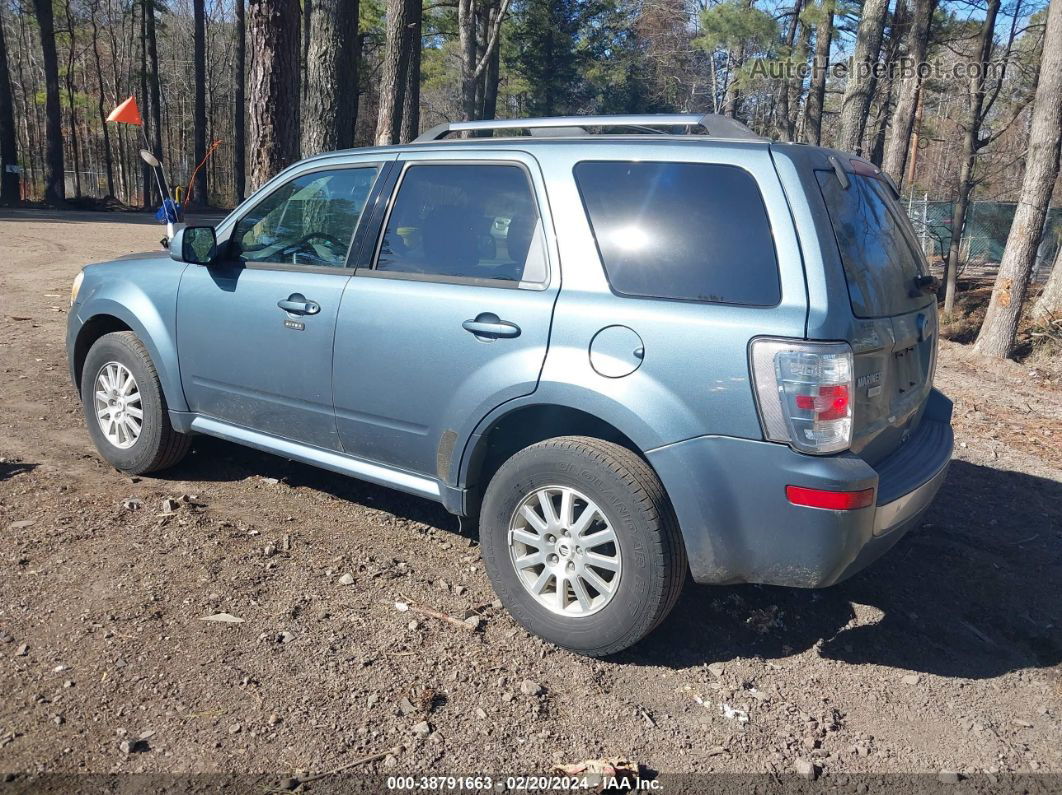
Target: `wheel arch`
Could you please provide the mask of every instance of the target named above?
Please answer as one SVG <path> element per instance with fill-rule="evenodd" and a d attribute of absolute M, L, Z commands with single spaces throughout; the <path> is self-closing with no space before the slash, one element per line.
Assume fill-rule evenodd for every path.
<path fill-rule="evenodd" d="M 84 362 L 93 344 L 105 334 L 130 330 L 140 340 L 147 349 L 154 365 L 169 409 L 177 411 L 188 411 L 180 381 L 175 342 L 172 334 L 153 305 L 148 304 L 140 313 L 134 313 L 122 304 L 107 300 L 93 306 L 89 317 L 83 321 L 74 340 L 71 356 L 71 365 L 76 389 L 80 395 Z"/>
<path fill-rule="evenodd" d="M 457 463 L 457 482 L 467 493 L 466 507 L 471 514 L 475 514 L 484 489 L 497 469 L 516 452 L 540 441 L 561 436 L 586 436 L 612 442 L 631 451 L 642 459 L 652 468 L 643 448 L 634 438 L 636 434 L 615 422 L 579 408 L 560 402 L 533 402 L 515 406 L 486 418 L 468 440 Z"/>

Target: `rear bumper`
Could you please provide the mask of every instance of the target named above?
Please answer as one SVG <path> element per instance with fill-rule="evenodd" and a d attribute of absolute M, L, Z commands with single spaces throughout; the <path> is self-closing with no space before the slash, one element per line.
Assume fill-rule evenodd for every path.
<path fill-rule="evenodd" d="M 918 429 L 900 449 L 874 467 L 850 453 L 826 457 L 806 456 L 780 444 L 723 437 L 700 437 L 654 450 L 647 454 L 668 492 L 680 523 L 694 580 L 704 583 L 749 582 L 804 587 L 825 587 L 852 575 L 877 559 L 918 523 L 944 481 L 952 454 L 951 402 L 934 389 Z M 834 511 L 792 505 L 785 497 L 786 485 L 842 491 L 876 488 L 876 505 L 859 510 Z"/>

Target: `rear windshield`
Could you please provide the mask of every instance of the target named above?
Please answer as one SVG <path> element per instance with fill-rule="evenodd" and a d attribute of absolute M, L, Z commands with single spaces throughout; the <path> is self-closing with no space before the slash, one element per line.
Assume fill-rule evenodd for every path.
<path fill-rule="evenodd" d="M 845 273 L 851 305 L 855 315 L 861 317 L 891 316 L 915 310 L 929 304 L 933 298 L 915 289 L 915 279 L 924 273 L 923 260 L 909 231 L 908 223 L 902 216 L 886 185 L 876 178 L 849 173 L 849 187 L 844 189 L 834 171 L 815 172 L 829 214 Z"/>
<path fill-rule="evenodd" d="M 725 165 L 689 163 L 587 161 L 576 164 L 574 174 L 612 290 L 625 295 L 774 307 L 780 300 L 779 274 L 771 231 L 761 193 L 753 177 L 741 168 Z"/>

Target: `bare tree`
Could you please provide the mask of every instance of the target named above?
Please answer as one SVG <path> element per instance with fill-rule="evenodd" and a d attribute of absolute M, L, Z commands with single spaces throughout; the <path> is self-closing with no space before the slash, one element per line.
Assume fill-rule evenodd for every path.
<path fill-rule="evenodd" d="M 487 67 L 483 75 L 483 103 L 480 118 L 485 119 L 492 119 L 496 117 L 500 78 L 500 58 L 501 48 L 500 44 L 492 49 Z M 499 6 L 491 13 L 497 13 L 501 6 Z"/>
<path fill-rule="evenodd" d="M 194 106 L 193 125 L 194 151 L 193 158 L 196 166 L 206 157 L 206 127 L 207 123 L 206 108 L 206 25 L 204 0 L 193 0 L 194 31 L 193 35 L 194 65 Z M 207 170 L 201 167 L 196 173 L 194 188 L 194 204 L 208 205 L 207 184 Z"/>
<path fill-rule="evenodd" d="M 10 81 L 6 41 L 2 21 L 0 19 L 0 170 L 0 204 L 8 205 L 17 203 L 20 199 L 20 179 L 18 161 L 17 129 L 15 123 L 14 102 Z"/>
<path fill-rule="evenodd" d="M 358 0 L 315 0 L 310 24 L 309 47 L 307 54 L 303 113 L 301 121 L 302 155 L 306 156 L 322 152 L 350 148 L 353 144 L 354 99 L 357 85 L 357 61 L 355 55 L 358 20 Z"/>
<path fill-rule="evenodd" d="M 890 0 L 866 0 L 862 9 L 853 56 L 840 111 L 838 136 L 834 144 L 835 148 L 845 151 L 859 152 L 872 97 L 873 79 L 872 67 L 878 60 Z"/>
<path fill-rule="evenodd" d="M 805 140 L 815 145 L 821 145 L 822 120 L 825 96 L 826 82 L 832 41 L 834 9 L 833 0 L 821 0 L 816 11 L 820 15 L 815 32 L 815 46 L 810 86 L 805 108 Z"/>
<path fill-rule="evenodd" d="M 46 148 L 45 157 L 45 200 L 51 204 L 65 204 L 64 161 L 57 50 L 55 42 L 53 8 L 51 0 L 33 0 L 40 33 L 45 81 Z"/>
<path fill-rule="evenodd" d="M 75 82 L 76 78 L 76 72 L 74 65 L 76 54 L 76 36 L 70 0 L 66 0 L 64 6 L 69 42 L 67 63 L 64 73 L 68 105 L 68 115 L 70 138 L 70 150 L 73 162 L 73 177 L 75 197 L 81 197 L 81 168 L 79 148 L 77 104 L 75 100 L 78 90 Z"/>
<path fill-rule="evenodd" d="M 477 87 L 485 70 L 490 62 L 494 48 L 498 46 L 500 28 L 508 8 L 509 0 L 502 0 L 495 15 L 489 16 L 489 12 L 481 8 L 479 12 L 488 14 L 488 21 L 482 46 L 477 48 L 477 9 L 476 0 L 458 0 L 458 26 L 459 48 L 461 56 L 461 98 L 462 120 L 474 120 L 481 105 L 477 107 Z"/>
<path fill-rule="evenodd" d="M 148 70 L 146 7 L 144 2 L 139 2 L 134 5 L 139 12 L 139 56 L 140 60 L 139 69 L 139 95 L 143 103 L 148 95 Z M 146 162 L 137 157 L 134 161 L 139 163 L 141 175 L 141 205 L 144 210 L 150 209 L 154 184 L 152 178 L 152 169 Z M 134 151 L 140 147 L 133 145 L 130 150 Z M 141 125 L 141 133 L 144 134 L 144 127 Z"/>
<path fill-rule="evenodd" d="M 790 111 L 791 89 L 792 79 L 779 80 L 776 128 L 784 140 L 792 140 L 794 136 L 795 124 L 795 119 Z M 800 21 L 800 14 L 803 7 L 803 0 L 795 0 L 792 7 L 790 23 L 785 34 L 785 48 L 786 60 L 790 65 L 794 65 L 795 55 L 796 34 Z"/>
<path fill-rule="evenodd" d="M 246 99 L 245 95 L 246 75 L 246 28 L 244 6 L 244 0 L 235 0 L 236 49 L 234 71 L 234 107 L 233 154 L 234 186 L 236 203 L 244 200 L 246 187 Z"/>
<path fill-rule="evenodd" d="M 935 6 L 935 0 L 914 0 L 910 22 L 904 42 L 905 55 L 908 60 L 909 73 L 903 76 L 896 103 L 891 118 L 891 131 L 886 146 L 883 168 L 898 184 L 902 184 L 913 130 L 922 80 L 920 67 L 926 57 L 932 16 Z"/>
<path fill-rule="evenodd" d="M 1038 320 L 1056 317 L 1062 318 L 1062 244 L 1060 244 L 1056 252 L 1053 267 L 1047 282 L 1039 298 L 1033 308 L 1032 317 Z"/>
<path fill-rule="evenodd" d="M 944 313 L 953 313 L 957 284 L 961 241 L 972 192 L 977 183 L 974 171 L 979 152 L 1002 135 L 1028 102 L 1018 102 L 1009 121 L 1000 124 L 995 132 L 985 137 L 981 137 L 981 129 L 1003 87 L 1003 79 L 998 80 L 991 98 L 987 101 L 987 79 L 993 54 L 995 27 L 1001 0 L 988 0 L 986 15 L 978 32 L 973 75 L 970 79 L 968 101 L 964 119 L 961 124 L 963 130 L 957 187 L 950 228 L 951 236 L 946 265 Z M 1012 23 L 1010 42 L 1007 47 L 1007 58 L 1014 39 L 1015 19 Z"/>
<path fill-rule="evenodd" d="M 148 67 L 148 79 L 150 103 L 151 139 L 154 154 L 159 158 L 163 158 L 162 131 L 161 94 L 155 12 L 155 0 L 144 0 L 144 11 L 146 24 Z"/>
<path fill-rule="evenodd" d="M 380 93 L 375 140 L 378 146 L 399 143 L 401 132 L 401 123 L 409 58 L 409 38 L 406 31 L 409 20 L 409 0 L 387 0 L 385 49 L 380 70 Z"/>
<path fill-rule="evenodd" d="M 299 0 L 249 0 L 246 13 L 249 45 L 253 55 L 249 81 L 250 128 L 248 141 L 251 152 L 250 179 L 252 190 L 298 158 L 297 120 L 292 110 L 298 105 L 299 89 L 298 65 L 299 61 Z"/>
<path fill-rule="evenodd" d="M 113 157 L 111 148 L 110 129 L 105 120 L 106 116 L 104 74 L 99 45 L 99 26 L 97 20 L 99 9 L 100 0 L 95 0 L 90 8 L 90 17 L 92 29 L 92 45 L 98 90 L 97 99 L 97 107 L 102 130 L 103 142 L 103 149 L 108 195 L 116 196 L 114 174 Z"/>
<path fill-rule="evenodd" d="M 1059 170 L 1060 145 L 1062 141 L 1062 2 L 1052 2 L 1049 8 L 1038 83 L 1036 92 L 1022 189 L 985 319 L 974 346 L 976 352 L 996 358 L 1007 358 L 1011 353 L 1048 207 Z"/>

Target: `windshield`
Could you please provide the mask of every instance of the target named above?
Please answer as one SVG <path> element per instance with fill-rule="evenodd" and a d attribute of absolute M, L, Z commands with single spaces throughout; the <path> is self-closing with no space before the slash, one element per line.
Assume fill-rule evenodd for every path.
<path fill-rule="evenodd" d="M 916 288 L 915 279 L 925 273 L 924 258 L 918 249 L 907 220 L 891 196 L 889 187 L 876 178 L 849 173 L 849 187 L 844 188 L 834 172 L 825 170 L 815 172 L 829 215 L 845 273 L 852 308 L 855 315 L 861 317 L 877 317 L 898 315 L 924 307 L 934 299 Z"/>

